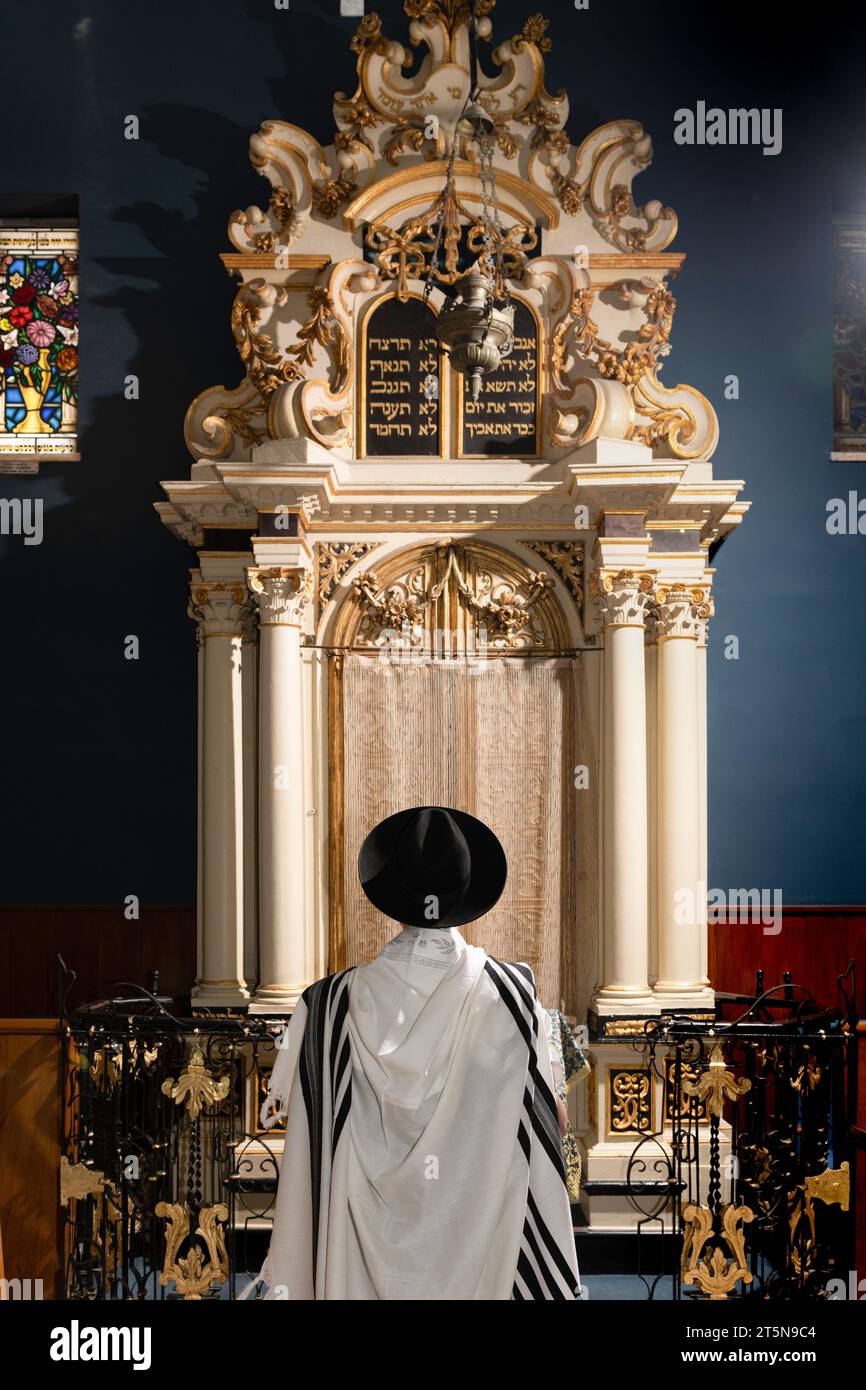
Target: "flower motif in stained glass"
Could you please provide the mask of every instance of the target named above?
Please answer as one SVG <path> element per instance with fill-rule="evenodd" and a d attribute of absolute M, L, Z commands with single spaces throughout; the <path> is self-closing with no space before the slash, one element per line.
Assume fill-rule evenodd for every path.
<path fill-rule="evenodd" d="M 64 252 L 44 249 L 44 237 L 32 250 L 10 245 L 10 238 L 4 236 L 5 246 L 0 246 L 0 452 L 8 454 L 20 447 L 22 453 L 39 453 L 41 442 L 53 435 L 66 436 L 73 450 L 77 419 L 78 375 L 78 301 L 77 258 Z"/>

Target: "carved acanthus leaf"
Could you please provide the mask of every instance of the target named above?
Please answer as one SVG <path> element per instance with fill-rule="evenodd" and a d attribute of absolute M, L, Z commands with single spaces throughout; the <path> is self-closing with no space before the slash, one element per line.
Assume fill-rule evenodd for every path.
<path fill-rule="evenodd" d="M 268 334 L 259 331 L 258 326 L 267 302 L 255 285 L 242 287 L 235 299 L 231 317 L 232 331 L 240 357 L 254 386 L 261 396 L 267 397 L 286 381 L 300 378 L 302 374 L 298 365 L 285 358 Z M 272 304 L 285 302 L 285 290 L 267 286 Z"/>

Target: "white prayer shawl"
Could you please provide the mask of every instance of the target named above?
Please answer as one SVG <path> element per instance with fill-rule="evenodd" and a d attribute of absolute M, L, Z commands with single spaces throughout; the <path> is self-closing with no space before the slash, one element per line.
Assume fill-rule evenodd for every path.
<path fill-rule="evenodd" d="M 259 1278 L 267 1284 L 266 1298 L 362 1300 L 576 1299 L 580 1288 L 544 1019 L 529 966 L 500 963 L 466 942 L 458 932 L 405 929 L 371 964 L 337 973 L 307 988 L 292 1017 L 274 1067 L 269 1096 L 286 1114 L 285 1140 L 270 1249 Z"/>

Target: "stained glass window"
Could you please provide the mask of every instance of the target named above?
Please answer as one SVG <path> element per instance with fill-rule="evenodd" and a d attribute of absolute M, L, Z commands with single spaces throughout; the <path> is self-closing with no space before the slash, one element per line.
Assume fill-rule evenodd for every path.
<path fill-rule="evenodd" d="M 78 237 L 77 227 L 24 224 L 15 226 L 0 220 L 0 471 L 36 472 L 40 457 L 61 455 L 77 457 L 77 415 L 79 350 Z"/>
<path fill-rule="evenodd" d="M 866 460 L 866 206 L 854 200 L 845 203 L 837 198 L 834 207 L 833 393 L 833 442 L 831 458 L 841 460 Z"/>

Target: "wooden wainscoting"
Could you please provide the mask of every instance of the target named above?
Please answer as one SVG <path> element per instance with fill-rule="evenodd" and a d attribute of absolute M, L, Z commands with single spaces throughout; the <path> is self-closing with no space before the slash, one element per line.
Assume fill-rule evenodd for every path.
<path fill-rule="evenodd" d="M 837 976 L 845 971 L 850 960 L 856 960 L 858 977 L 858 1013 L 866 1013 L 866 909 L 862 906 L 785 906 L 782 912 L 781 931 L 767 935 L 767 924 L 757 920 L 712 922 L 709 927 L 709 977 L 715 990 L 750 994 L 754 992 L 756 971 L 763 968 L 765 988 L 781 982 L 785 971 L 790 971 L 793 982 L 807 987 L 820 1004 L 843 1008 L 843 1000 L 837 985 Z"/>
<path fill-rule="evenodd" d="M 122 906 L 54 906 L 50 905 L 0 906 L 0 1018 L 57 1017 L 59 1013 L 57 953 L 78 976 L 68 999 L 72 1007 L 104 996 L 116 982 L 126 981 L 149 987 L 154 969 L 159 971 L 159 993 L 181 999 L 189 993 L 196 971 L 196 915 L 194 907 L 149 907 L 143 903 L 139 921 L 126 920 Z"/>
<path fill-rule="evenodd" d="M 62 1284 L 59 1190 L 60 1126 L 60 1031 L 57 1019 L 0 1019 L 0 1223 L 6 1279 L 25 1281 L 42 1281 L 43 1298 L 60 1297 Z"/>

